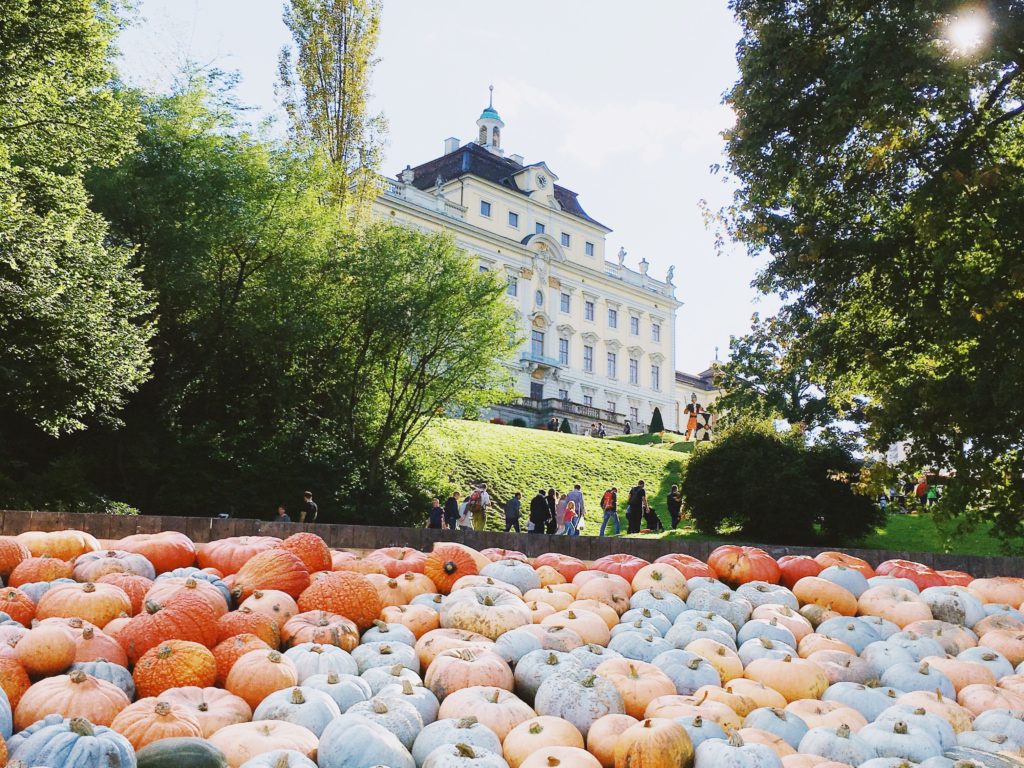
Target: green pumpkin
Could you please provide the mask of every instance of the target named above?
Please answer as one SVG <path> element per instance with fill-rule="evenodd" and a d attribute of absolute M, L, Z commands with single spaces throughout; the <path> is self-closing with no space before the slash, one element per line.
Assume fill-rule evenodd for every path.
<path fill-rule="evenodd" d="M 136 756 L 138 768 L 210 768 L 228 768 L 227 758 L 219 749 L 203 739 L 182 737 L 162 739 L 151 743 L 138 751 Z"/>

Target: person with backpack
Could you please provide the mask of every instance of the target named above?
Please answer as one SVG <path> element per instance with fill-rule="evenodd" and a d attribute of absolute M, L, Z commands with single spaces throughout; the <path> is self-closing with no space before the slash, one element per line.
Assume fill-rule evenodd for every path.
<path fill-rule="evenodd" d="M 601 507 L 603 511 L 603 517 L 600 529 L 599 536 L 604 536 L 606 528 L 609 522 L 614 522 L 615 530 L 615 535 L 619 535 L 621 531 L 617 510 L 617 487 L 612 487 L 607 490 L 603 496 L 601 502 Z"/>
<path fill-rule="evenodd" d="M 673 530 L 676 530 L 681 518 L 681 512 L 682 500 L 678 485 L 672 484 L 666 503 L 671 520 Z"/>
<path fill-rule="evenodd" d="M 473 490 L 467 499 L 467 507 L 471 517 L 471 527 L 475 530 L 481 531 L 485 529 L 486 525 L 486 515 L 490 500 L 485 483 L 481 483 L 479 488 Z"/>
<path fill-rule="evenodd" d="M 641 521 L 646 501 L 645 481 L 641 480 L 630 490 L 627 503 L 627 533 L 638 533 L 641 529 Z"/>

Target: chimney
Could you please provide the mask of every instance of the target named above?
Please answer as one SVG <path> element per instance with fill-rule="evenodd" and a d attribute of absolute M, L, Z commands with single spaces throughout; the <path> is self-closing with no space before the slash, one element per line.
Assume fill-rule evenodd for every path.
<path fill-rule="evenodd" d="M 447 155 L 452 153 L 458 150 L 460 141 L 457 137 L 450 137 L 444 140 L 444 154 Z"/>
<path fill-rule="evenodd" d="M 511 160 L 521 166 L 524 164 L 524 157 L 518 154 L 514 154 L 510 156 Z"/>

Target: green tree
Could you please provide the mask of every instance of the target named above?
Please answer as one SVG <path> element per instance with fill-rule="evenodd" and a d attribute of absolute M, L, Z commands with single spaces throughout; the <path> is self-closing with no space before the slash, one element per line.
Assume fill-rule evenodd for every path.
<path fill-rule="evenodd" d="M 559 430 L 561 433 L 572 434 L 573 432 L 571 425 L 567 418 L 563 418 L 560 425 Z"/>
<path fill-rule="evenodd" d="M 1024 234 L 1020 214 L 1024 198 L 1024 9 L 1018 1 L 998 0 L 971 9 L 950 0 L 911 3 L 858 0 L 732 0 L 743 34 L 737 51 L 741 78 L 726 97 L 738 120 L 727 136 L 730 172 L 740 184 L 733 205 L 725 212 L 732 236 L 771 258 L 756 285 L 785 299 L 780 321 L 800 331 L 792 348 L 810 362 L 810 377 L 837 403 L 865 395 L 868 443 L 878 449 L 903 438 L 912 440 L 911 462 L 956 471 L 944 506 L 990 519 L 1005 536 L 1024 534 L 1024 349 L 1019 341 L 1024 329 Z M 985 33 L 977 46 L 964 46 L 958 14 L 977 14 Z"/>
<path fill-rule="evenodd" d="M 285 47 L 279 56 L 279 91 L 290 120 L 293 134 L 301 143 L 311 145 L 328 157 L 335 172 L 332 188 L 336 201 L 343 206 L 354 201 L 351 210 L 357 211 L 370 200 L 374 191 L 375 170 L 379 163 L 386 123 L 382 115 L 369 114 L 368 104 L 371 75 L 377 61 L 374 56 L 379 34 L 381 0 L 287 0 L 283 19 L 291 34 L 295 48 Z"/>
<path fill-rule="evenodd" d="M 138 118 L 114 97 L 111 44 L 120 23 L 112 4 L 101 0 L 72 0 L 62 3 L 39 3 L 17 0 L 0 6 L 0 339 L 0 453 L 15 449 L 26 430 L 41 429 L 52 435 L 78 430 L 97 420 L 115 417 L 128 395 L 148 376 L 151 303 L 132 264 L 130 249 L 108 245 L 106 221 L 89 209 L 81 174 L 90 165 L 111 165 L 130 148 Z"/>
<path fill-rule="evenodd" d="M 659 433 L 665 430 L 663 419 L 659 408 L 656 406 L 653 411 L 650 423 L 648 429 L 648 433 Z"/>

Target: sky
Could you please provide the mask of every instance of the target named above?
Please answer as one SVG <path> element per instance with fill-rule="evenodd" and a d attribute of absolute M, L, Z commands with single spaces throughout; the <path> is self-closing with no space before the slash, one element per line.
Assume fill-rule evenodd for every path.
<path fill-rule="evenodd" d="M 753 312 L 770 313 L 778 305 L 772 298 L 760 298 L 750 284 L 760 263 L 734 244 L 716 253 L 713 231 L 705 224 L 700 201 L 715 211 L 728 202 L 733 187 L 710 170 L 713 164 L 724 164 L 722 131 L 732 124 L 732 114 L 720 99 L 736 79 L 735 45 L 740 34 L 723 0 L 645 0 L 625 5 L 619 0 L 529 0 L 473 2 L 466 0 L 385 0 L 377 64 L 373 79 L 372 109 L 384 113 L 390 126 L 383 170 L 388 176 L 441 155 L 444 138 L 457 135 L 464 144 L 476 135 L 475 121 L 487 103 L 488 86 L 494 84 L 494 104 L 506 125 L 501 140 L 507 154 L 522 154 L 527 163 L 545 160 L 563 185 L 577 192 L 585 211 L 614 230 L 607 238 L 607 254 L 626 248 L 629 267 L 647 258 L 652 276 L 662 278 L 670 264 L 675 266 L 676 296 L 684 303 L 677 315 L 677 369 L 693 373 L 704 370 L 717 354 L 725 359 L 730 336 L 746 332 Z M 122 75 L 132 84 L 165 91 L 185 60 L 238 73 L 240 101 L 254 108 L 254 117 L 283 117 L 274 93 L 278 52 L 290 40 L 281 19 L 282 0 L 138 0 L 134 23 L 121 35 Z"/>

